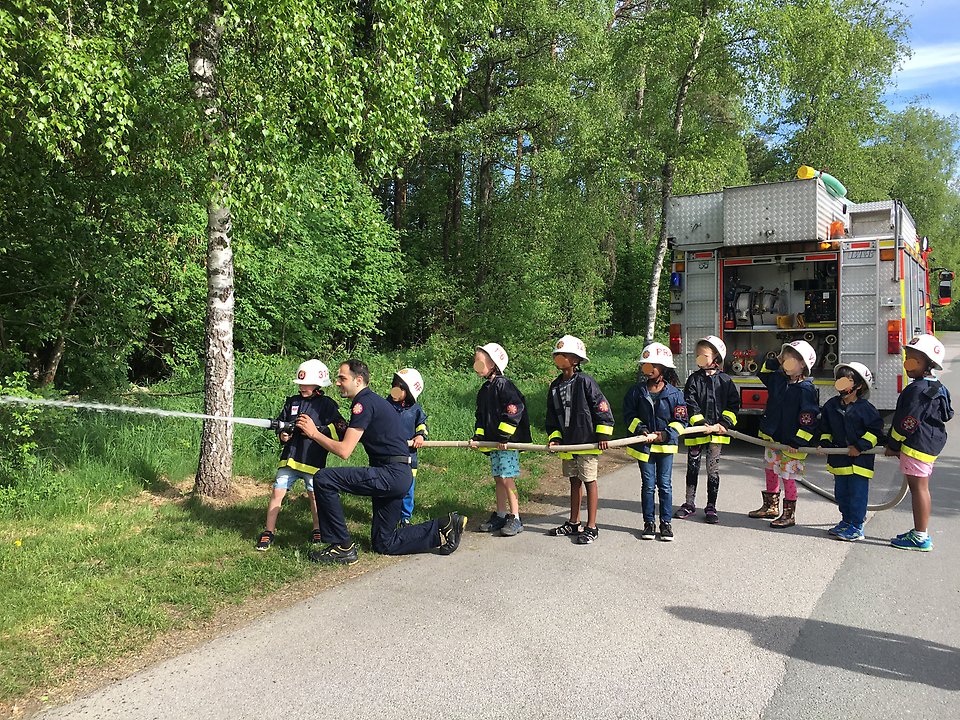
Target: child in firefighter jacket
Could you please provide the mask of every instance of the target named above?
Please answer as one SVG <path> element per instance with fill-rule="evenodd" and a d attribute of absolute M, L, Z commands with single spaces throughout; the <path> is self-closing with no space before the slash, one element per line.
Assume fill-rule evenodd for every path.
<path fill-rule="evenodd" d="M 720 481 L 719 464 L 722 445 L 730 443 L 730 437 L 725 433 L 737 424 L 737 414 L 740 408 L 740 393 L 730 377 L 722 371 L 726 349 L 725 343 L 717 336 L 707 336 L 696 343 L 696 361 L 699 368 L 688 377 L 683 391 L 690 426 L 704 426 L 710 432 L 685 436 L 684 442 L 687 447 L 686 496 L 685 500 L 674 516 L 681 519 L 692 517 L 696 510 L 695 502 L 701 461 L 705 449 L 707 457 L 707 503 L 704 511 L 706 523 L 716 524 L 719 520 L 716 505 Z"/>
<path fill-rule="evenodd" d="M 679 432 L 687 425 L 687 410 L 682 393 L 678 387 L 679 383 L 671 350 L 660 343 L 652 343 L 644 348 L 641 354 L 641 371 L 644 377 L 628 391 L 624 399 L 624 419 L 631 434 L 644 437 L 644 441 L 626 448 L 627 453 L 638 460 L 642 482 L 641 502 L 644 522 L 641 539 L 650 540 L 656 538 L 654 491 L 659 490 L 660 541 L 672 541 L 674 537 L 671 521 L 672 515 L 672 473 L 673 459 L 678 449 Z"/>
<path fill-rule="evenodd" d="M 513 382 L 502 374 L 508 362 L 508 355 L 498 343 L 488 343 L 475 349 L 473 370 L 485 380 L 477 395 L 476 420 L 473 441 L 490 441 L 498 443 L 498 448 L 480 448 L 490 456 L 491 472 L 495 481 L 497 508 L 486 522 L 478 527 L 481 532 L 499 532 L 505 536 L 514 536 L 523 530 L 519 514 L 516 480 L 520 473 L 519 452 L 505 449 L 506 442 L 526 443 L 531 441 L 529 419 L 525 399 Z"/>
<path fill-rule="evenodd" d="M 943 344 L 933 335 L 925 334 L 913 338 L 905 347 L 904 372 L 912 380 L 899 395 L 889 435 L 886 454 L 899 456 L 901 471 L 907 479 L 911 494 L 914 528 L 892 539 L 891 545 L 900 549 L 930 551 L 933 546 L 928 530 L 931 502 L 929 488 L 929 480 L 936 460 L 946 443 L 947 437 L 944 424 L 954 417 L 949 392 L 933 375 L 933 370 L 941 370 L 945 352 Z"/>
<path fill-rule="evenodd" d="M 411 468 L 414 481 L 404 498 L 400 524 L 409 526 L 414 506 L 414 497 L 418 465 L 418 450 L 428 436 L 427 414 L 417 401 L 424 388 L 424 382 L 420 373 L 414 368 L 403 368 L 394 374 L 388 400 L 398 413 L 405 432 L 411 443 L 410 450 Z"/>
<path fill-rule="evenodd" d="M 749 513 L 751 518 L 774 518 L 770 525 L 775 528 L 783 528 L 795 525 L 795 512 L 797 496 L 796 480 L 804 478 L 806 453 L 798 448 L 814 445 L 819 413 L 819 393 L 809 378 L 816 364 L 816 353 L 807 341 L 800 340 L 783 344 L 780 358 L 767 358 L 760 370 L 759 377 L 768 390 L 767 404 L 760 425 L 759 436 L 763 439 L 785 445 L 794 449 L 781 451 L 765 448 L 765 462 L 766 489 L 763 493 L 763 506 Z M 783 513 L 779 512 L 780 486 L 781 480 L 784 488 Z"/>
<path fill-rule="evenodd" d="M 313 518 L 313 529 L 310 542 L 321 543 L 319 521 L 313 489 L 313 475 L 326 465 L 327 451 L 307 437 L 296 427 L 280 430 L 278 437 L 282 445 L 273 491 L 267 512 L 265 529 L 259 537 L 255 547 L 259 551 L 268 550 L 273 543 L 277 519 L 283 499 L 299 478 L 304 481 Z M 299 366 L 294 382 L 299 385 L 299 394 L 288 397 L 277 419 L 281 423 L 295 423 L 299 415 L 308 415 L 322 432 L 337 440 L 341 438 L 347 427 L 336 402 L 324 394 L 322 388 L 331 385 L 328 368 L 321 362 L 315 359 L 306 361 Z"/>
<path fill-rule="evenodd" d="M 549 445 L 598 444 L 597 449 L 558 453 L 562 461 L 562 474 L 570 479 L 570 519 L 562 525 L 549 531 L 552 536 L 576 536 L 577 544 L 590 544 L 598 538 L 596 519 L 598 504 L 597 479 L 600 453 L 606 448 L 614 427 L 614 418 L 610 406 L 593 377 L 583 372 L 580 365 L 588 361 L 584 344 L 578 337 L 566 335 L 557 342 L 552 354 L 555 365 L 561 374 L 550 384 L 547 396 L 546 427 Z M 587 523 L 581 530 L 579 518 L 582 492 L 585 488 L 587 497 Z"/>
<path fill-rule="evenodd" d="M 835 497 L 841 516 L 840 523 L 828 530 L 829 534 L 843 541 L 855 541 L 863 538 L 863 526 L 867 509 L 869 482 L 874 473 L 874 454 L 868 453 L 882 438 L 883 422 L 877 410 L 868 400 L 873 379 L 871 371 L 860 362 L 840 363 L 834 368 L 835 384 L 838 394 L 827 401 L 821 411 L 819 444 L 823 447 L 848 449 L 846 454 L 832 454 L 828 456 L 827 468 L 835 477 Z"/>

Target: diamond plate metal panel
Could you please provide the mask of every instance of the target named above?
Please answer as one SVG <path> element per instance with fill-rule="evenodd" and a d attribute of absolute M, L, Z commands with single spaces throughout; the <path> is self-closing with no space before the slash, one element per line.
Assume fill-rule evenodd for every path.
<path fill-rule="evenodd" d="M 839 334 L 839 351 L 842 356 L 850 354 L 874 354 L 877 343 L 877 329 L 875 324 L 863 325 L 844 323 Z"/>
<path fill-rule="evenodd" d="M 708 334 L 717 334 L 719 312 L 717 266 L 716 258 L 695 258 L 687 256 L 686 265 L 686 299 L 682 330 L 683 338 L 683 348 L 682 357 L 678 363 L 678 373 L 683 380 L 695 368 L 694 353 L 696 341 Z"/>
<path fill-rule="evenodd" d="M 820 179 L 812 179 L 730 188 L 723 190 L 723 230 L 724 244 L 731 246 L 817 240 L 825 240 L 830 222 L 841 218 L 846 224 L 845 203 L 829 195 Z"/>
<path fill-rule="evenodd" d="M 674 238 L 676 247 L 699 246 L 723 243 L 723 192 L 714 192 L 694 195 L 672 197 L 670 201 L 667 219 L 667 236 Z"/>

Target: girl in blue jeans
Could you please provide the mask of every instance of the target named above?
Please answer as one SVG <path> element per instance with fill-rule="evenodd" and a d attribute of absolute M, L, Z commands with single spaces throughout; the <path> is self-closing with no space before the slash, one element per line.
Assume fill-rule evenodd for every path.
<path fill-rule="evenodd" d="M 652 343 L 644 348 L 641 354 L 641 371 L 644 377 L 629 390 L 624 400 L 624 412 L 629 431 L 643 440 L 625 449 L 627 453 L 638 459 L 642 482 L 641 500 L 644 523 L 641 539 L 650 540 L 656 538 L 654 488 L 659 492 L 660 541 L 673 541 L 672 520 L 672 475 L 673 457 L 677 453 L 679 433 L 687 424 L 687 410 L 677 375 L 672 353 L 669 348 L 659 343 Z"/>

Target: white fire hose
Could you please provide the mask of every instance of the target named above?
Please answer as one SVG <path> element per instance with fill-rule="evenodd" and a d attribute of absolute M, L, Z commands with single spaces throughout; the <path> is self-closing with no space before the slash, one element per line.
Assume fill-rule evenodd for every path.
<path fill-rule="evenodd" d="M 506 449 L 515 450 L 549 452 L 567 452 L 599 449 L 597 444 L 559 445 L 550 446 L 541 444 L 525 443 L 506 443 Z M 498 443 L 489 441 L 429 441 L 424 441 L 422 448 L 469 448 L 473 447 L 498 448 Z M 788 446 L 763 440 L 734 430 L 727 430 L 725 434 L 736 439 L 773 450 L 789 450 Z M 885 502 L 866 506 L 868 511 L 879 511 L 891 509 L 899 504 L 904 498 L 908 490 L 908 484 L 905 477 L 900 488 L 892 498 Z M 608 442 L 608 448 L 617 448 L 645 442 L 651 442 L 656 438 L 655 434 L 617 439 Z M 847 455 L 847 448 L 814 448 L 799 448 L 802 452 L 819 455 Z M 832 493 L 804 479 L 799 479 L 798 482 L 809 490 L 835 503 L 836 499 Z M 705 426 L 693 426 L 677 431 L 681 435 L 701 434 L 707 430 Z M 879 447 L 860 454 L 878 454 L 882 456 L 884 449 Z"/>

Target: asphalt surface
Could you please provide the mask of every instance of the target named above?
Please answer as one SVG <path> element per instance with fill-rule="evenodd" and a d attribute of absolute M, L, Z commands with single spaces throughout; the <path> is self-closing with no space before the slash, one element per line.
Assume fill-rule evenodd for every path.
<path fill-rule="evenodd" d="M 762 459 L 756 449 L 733 445 L 721 460 L 720 525 L 705 525 L 702 515 L 674 523 L 676 542 L 641 541 L 638 469 L 632 464 L 600 479 L 599 541 L 586 547 L 542 534 L 565 518 L 565 497 L 557 497 L 557 515 L 526 519 L 526 531 L 513 539 L 469 533 L 453 556 L 422 555 L 363 576 L 101 690 L 70 705 L 41 713 L 42 718 L 438 718 L 778 718 L 960 718 L 960 443 L 952 438 L 937 464 L 932 482 L 934 552 L 923 554 L 889 548 L 888 538 L 913 526 L 908 503 L 868 518 L 865 540 L 853 545 L 829 539 L 824 531 L 840 520 L 833 505 L 801 489 L 797 527 L 778 531 L 745 515 L 761 501 Z M 901 482 L 892 460 L 879 460 L 870 501 L 887 498 Z M 941 375 L 960 404 L 960 359 Z M 830 486 L 821 458 L 808 462 L 808 477 Z M 674 470 L 675 504 L 682 502 L 684 458 L 680 456 Z M 947 337 L 948 356 L 960 357 L 960 336 Z M 949 429 L 960 439 L 960 424 Z"/>

